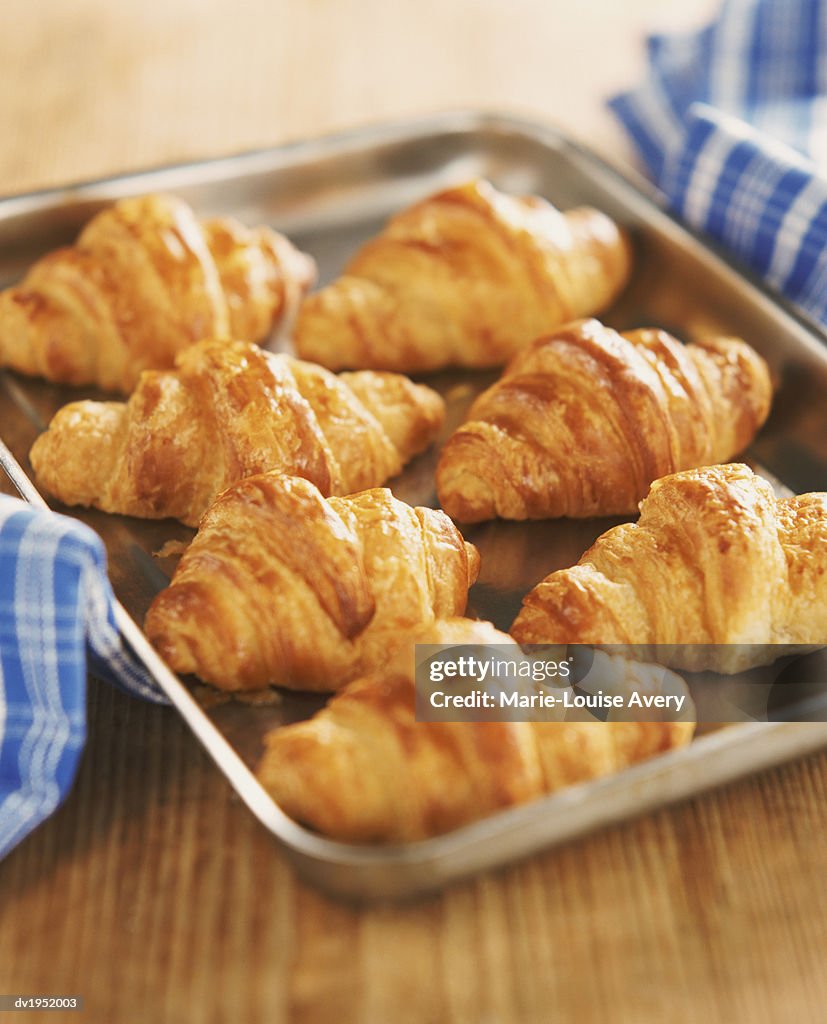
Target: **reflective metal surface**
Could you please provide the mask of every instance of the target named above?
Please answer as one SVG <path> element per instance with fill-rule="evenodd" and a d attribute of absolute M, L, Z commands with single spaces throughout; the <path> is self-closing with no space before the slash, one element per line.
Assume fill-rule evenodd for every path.
<path fill-rule="evenodd" d="M 773 413 L 749 455 L 751 461 L 794 491 L 827 490 L 827 353 L 823 336 L 718 257 L 660 210 L 654 196 L 544 126 L 468 113 L 385 127 L 206 163 L 156 171 L 0 201 L 0 286 L 14 281 L 38 255 L 72 240 L 94 211 L 118 196 L 158 190 L 174 191 L 193 204 L 199 216 L 231 213 L 250 224 L 265 222 L 287 233 L 319 261 L 322 282 L 334 277 L 358 244 L 377 231 L 388 214 L 436 189 L 477 175 L 508 191 L 541 193 L 562 208 L 591 202 L 631 229 L 637 254 L 630 288 L 604 319 L 619 329 L 658 324 L 687 340 L 708 332 L 741 335 L 769 360 L 778 388 Z M 326 890 L 351 897 L 401 897 L 434 888 L 478 870 L 499 865 L 575 835 L 827 744 L 827 724 L 747 723 L 698 738 L 692 746 L 601 781 L 580 786 L 433 840 L 393 849 L 366 849 L 325 840 L 297 826 L 277 809 L 252 776 L 265 730 L 308 715 L 320 705 L 320 698 L 287 693 L 264 705 L 217 699 L 212 691 L 177 680 L 160 662 L 137 629 L 154 594 L 166 583 L 175 561 L 153 556 L 168 539 L 188 539 L 193 532 L 174 522 L 149 522 L 63 507 L 98 531 L 108 546 L 112 582 L 125 611 L 121 627 L 244 800 L 287 849 L 301 872 Z M 619 520 L 495 523 L 469 528 L 465 534 L 482 552 L 482 572 L 470 596 L 469 612 L 508 629 L 524 594 L 551 570 L 574 563 L 597 536 Z M 36 498 L 26 480 L 29 447 L 56 409 L 67 401 L 95 395 L 87 389 L 66 389 L 3 372 L 0 376 L 0 436 L 10 452 L 0 458 L 15 473 L 12 457 L 22 468 L 21 489 Z M 444 437 L 457 425 L 474 394 L 493 380 L 494 374 L 444 373 L 426 379 L 448 397 L 450 411 Z M 436 447 L 416 460 L 391 486 L 407 502 L 432 505 Z"/>

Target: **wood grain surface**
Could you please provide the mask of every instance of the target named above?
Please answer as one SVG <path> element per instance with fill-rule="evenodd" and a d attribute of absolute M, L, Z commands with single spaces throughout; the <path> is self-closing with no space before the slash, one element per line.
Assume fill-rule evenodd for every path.
<path fill-rule="evenodd" d="M 618 827 L 414 904 L 356 909 L 331 902 L 298 882 L 275 844 L 240 803 L 173 711 L 141 703 L 92 680 L 88 745 L 74 790 L 59 812 L 0 864 L 0 993 L 83 995 L 87 1008 L 75 1019 L 104 1024 L 154 1022 L 528 1024 L 551 1022 L 821 1022 L 827 1018 L 827 828 L 825 824 L 827 755 L 812 757 L 655 815 Z M 621 163 L 631 155 L 601 105 L 603 97 L 642 74 L 643 28 L 699 23 L 714 5 L 673 0 L 585 0 L 563 5 L 544 0 L 367 0 L 239 1 L 7 0 L 0 6 L 0 194 L 164 162 L 228 153 L 370 121 L 464 105 L 545 115 Z"/>

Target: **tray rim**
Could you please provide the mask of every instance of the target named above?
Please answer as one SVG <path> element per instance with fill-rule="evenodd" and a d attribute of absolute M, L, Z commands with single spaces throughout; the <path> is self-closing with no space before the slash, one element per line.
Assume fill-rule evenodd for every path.
<path fill-rule="evenodd" d="M 121 633 L 252 813 L 277 838 L 300 873 L 331 895 L 359 900 L 401 898 L 432 891 L 487 868 L 502 867 L 596 829 L 627 820 L 827 746 L 827 723 L 754 722 L 737 724 L 695 739 L 690 746 L 672 751 L 608 777 L 575 785 L 527 804 L 514 807 L 431 839 L 402 845 L 362 846 L 325 838 L 297 824 L 280 809 L 184 685 L 156 653 L 137 624 L 116 599 L 115 617 Z M 230 155 L 165 165 L 0 197 L 0 221 L 31 213 L 45 213 L 81 200 L 110 200 L 120 195 L 152 190 L 154 179 L 187 178 L 180 184 L 190 186 L 226 179 L 228 173 L 274 171 L 298 162 L 447 134 L 497 133 L 521 136 L 559 151 L 568 151 L 622 187 L 679 235 L 690 238 L 718 263 L 722 274 L 747 283 L 773 312 L 791 319 L 827 364 L 827 332 L 701 234 L 678 221 L 664 206 L 663 194 L 632 169 L 622 171 L 553 125 L 508 114 L 464 109 L 426 116 L 389 121 Z M 752 766 L 724 769 L 717 778 L 697 781 L 685 770 L 762 739 L 764 752 Z M 25 501 L 51 511 L 37 489 L 0 438 L 0 466 Z M 592 794 L 610 801 L 636 787 L 644 792 L 630 811 L 618 799 L 615 810 L 591 822 L 588 813 Z M 568 826 L 544 838 L 533 836 L 544 817 L 552 821 L 563 807 L 573 814 Z M 521 836 L 516 852 L 485 856 L 485 848 L 496 835 Z M 660 778 L 680 774 L 669 794 L 646 793 Z M 341 870 L 333 877 L 325 874 L 332 866 Z M 175 188 L 174 181 L 160 187 Z"/>

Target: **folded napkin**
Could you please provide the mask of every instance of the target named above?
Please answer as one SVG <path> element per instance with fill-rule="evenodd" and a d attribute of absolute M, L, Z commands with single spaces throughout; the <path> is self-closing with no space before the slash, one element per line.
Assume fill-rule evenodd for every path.
<path fill-rule="evenodd" d="M 812 318 L 827 324 L 827 0 L 725 0 L 715 23 L 695 33 L 651 37 L 648 41 L 648 78 L 639 88 L 614 98 L 609 104 L 629 133 L 645 165 L 677 216 L 723 245 Z"/>
<path fill-rule="evenodd" d="M 114 619 L 114 598 L 106 572 L 106 554 L 100 538 L 86 526 L 74 520 L 32 507 L 17 499 L 0 494 L 0 858 L 55 809 L 70 789 L 85 738 L 87 670 L 106 678 L 134 694 L 159 702 L 165 699 L 121 638 Z"/>

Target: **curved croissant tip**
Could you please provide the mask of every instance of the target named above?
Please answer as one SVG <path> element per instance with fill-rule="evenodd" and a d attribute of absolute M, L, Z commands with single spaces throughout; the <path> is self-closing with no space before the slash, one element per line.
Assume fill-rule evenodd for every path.
<path fill-rule="evenodd" d="M 496 502 L 489 482 L 469 467 L 460 465 L 459 469 L 454 468 L 452 451 L 465 441 L 465 435 L 457 432 L 445 447 L 437 467 L 436 480 L 437 495 L 441 508 L 453 521 L 465 524 L 472 524 L 492 519 L 497 516 Z"/>
<path fill-rule="evenodd" d="M 478 550 L 475 545 L 466 541 L 465 546 L 468 568 L 468 583 L 469 587 L 475 583 L 479 574 L 481 562 L 481 557 Z"/>

